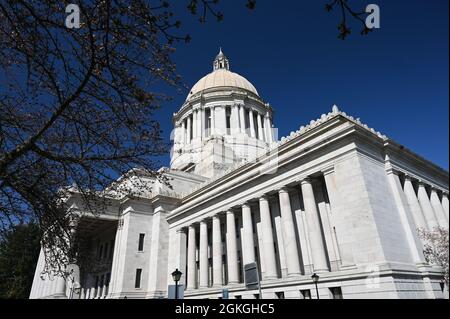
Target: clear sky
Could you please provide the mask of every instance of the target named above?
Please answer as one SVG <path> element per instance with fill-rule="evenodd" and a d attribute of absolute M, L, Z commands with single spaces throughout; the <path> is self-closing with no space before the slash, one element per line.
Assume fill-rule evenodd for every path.
<path fill-rule="evenodd" d="M 330 111 L 333 103 L 350 115 L 361 118 L 363 122 L 447 170 L 449 166 L 449 87 L 448 0 L 349 1 L 355 8 L 360 9 L 371 3 L 379 4 L 381 11 L 381 28 L 365 37 L 359 34 L 361 26 L 356 21 L 350 20 L 353 33 L 344 41 L 337 38 L 337 26 L 340 16 L 337 10 L 327 13 L 324 8 L 326 0 L 279 1 L 257 0 L 256 10 L 250 11 L 244 7 L 246 0 L 222 1 L 219 5 L 225 16 L 223 22 L 217 23 L 211 17 L 204 26 L 184 11 L 183 5 L 179 15 L 183 23 L 183 32 L 191 34 L 192 40 L 188 45 L 178 44 L 174 59 L 185 83 L 190 87 L 200 78 L 212 70 L 212 62 L 220 46 L 230 60 L 231 70 L 242 75 L 254 84 L 263 99 L 274 107 L 275 113 L 274 125 L 279 128 L 280 136 L 284 136 L 326 113 Z M 189 89 L 182 93 L 169 92 L 174 98 L 173 102 L 165 104 L 158 116 L 167 139 L 172 128 L 171 115 L 178 110 L 184 101 Z M 168 165 L 169 161 L 167 156 L 161 164 Z"/>

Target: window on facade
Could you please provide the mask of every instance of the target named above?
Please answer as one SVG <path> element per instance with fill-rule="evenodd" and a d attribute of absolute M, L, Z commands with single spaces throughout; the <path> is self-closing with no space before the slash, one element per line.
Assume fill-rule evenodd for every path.
<path fill-rule="evenodd" d="M 143 251 L 144 247 L 144 241 L 145 235 L 146 234 L 142 233 L 140 235 L 139 233 L 139 238 L 138 251 Z"/>
<path fill-rule="evenodd" d="M 106 260 L 108 252 L 109 243 L 106 243 L 104 249 L 103 259 L 104 257 Z"/>
<path fill-rule="evenodd" d="M 244 118 L 245 120 L 245 127 L 246 131 L 248 130 L 250 126 L 249 115 L 249 111 L 247 110 L 246 109 Z"/>
<path fill-rule="evenodd" d="M 140 288 L 141 284 L 141 281 L 142 269 L 136 269 L 135 286 L 135 288 Z"/>
<path fill-rule="evenodd" d="M 230 134 L 231 128 L 231 111 L 230 107 L 226 107 L 226 126 L 227 134 Z"/>
<path fill-rule="evenodd" d="M 285 295 L 284 292 L 275 292 L 277 299 L 285 299 Z"/>
<path fill-rule="evenodd" d="M 332 299 L 343 299 L 342 291 L 340 287 L 331 287 L 333 288 L 329 288 L 332 296 Z"/>
<path fill-rule="evenodd" d="M 303 299 L 311 299 L 311 291 L 309 290 L 300 290 L 301 295 Z"/>
<path fill-rule="evenodd" d="M 211 110 L 210 108 L 206 108 L 205 111 L 205 115 L 206 119 L 205 124 L 205 132 L 206 136 L 210 136 L 211 134 L 211 125 L 212 121 L 211 114 Z"/>
<path fill-rule="evenodd" d="M 242 296 L 240 295 L 235 295 L 235 299 L 242 299 Z"/>
<path fill-rule="evenodd" d="M 260 295 L 258 294 L 254 294 L 255 299 L 260 299 Z"/>

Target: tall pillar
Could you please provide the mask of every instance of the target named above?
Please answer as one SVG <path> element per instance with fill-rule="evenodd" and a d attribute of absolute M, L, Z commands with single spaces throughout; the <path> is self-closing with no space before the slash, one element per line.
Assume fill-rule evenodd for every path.
<path fill-rule="evenodd" d="M 66 281 L 64 277 L 60 276 L 57 277 L 56 294 L 57 294 L 61 296 L 65 296 L 66 292 Z"/>
<path fill-rule="evenodd" d="M 265 124 L 266 132 L 267 142 L 272 143 L 274 139 L 273 138 L 273 132 L 270 119 L 269 113 L 267 113 L 265 117 L 266 125 Z"/>
<path fill-rule="evenodd" d="M 208 241 L 207 224 L 205 219 L 200 222 L 200 236 L 199 259 L 199 269 L 200 273 L 199 275 L 200 279 L 199 286 L 200 288 L 204 288 L 208 287 L 208 277 L 209 272 L 208 261 Z"/>
<path fill-rule="evenodd" d="M 249 116 L 250 132 L 250 136 L 253 138 L 257 137 L 256 136 L 255 128 L 254 123 L 253 111 L 250 107 L 249 112 Z"/>
<path fill-rule="evenodd" d="M 239 133 L 240 129 L 239 126 L 239 122 L 238 105 L 237 104 L 233 104 L 231 108 L 230 128 L 230 130 L 232 135 Z"/>
<path fill-rule="evenodd" d="M 244 105 L 240 104 L 242 105 L 239 105 L 239 113 L 240 129 L 241 133 L 246 133 L 245 130 L 245 112 Z"/>
<path fill-rule="evenodd" d="M 214 215 L 212 219 L 212 240 L 213 262 L 213 285 L 218 287 L 223 285 L 222 278 L 222 247 L 221 230 L 220 219 L 219 215 Z"/>
<path fill-rule="evenodd" d="M 242 224 L 243 228 L 242 235 L 242 243 L 243 261 L 244 265 L 255 262 L 255 249 L 253 231 L 253 226 L 252 222 L 251 209 L 249 203 L 242 204 Z"/>
<path fill-rule="evenodd" d="M 198 109 L 194 109 L 192 115 L 192 129 L 193 127 L 192 139 L 194 140 L 196 139 L 198 135 L 197 131 L 198 127 L 197 110 Z"/>
<path fill-rule="evenodd" d="M 196 266 L 196 236 L 195 229 L 194 225 L 190 225 L 188 228 L 188 262 L 187 269 L 188 267 L 187 282 L 187 288 L 191 289 L 195 289 L 196 287 L 196 275 L 197 271 Z"/>
<path fill-rule="evenodd" d="M 429 199 L 424 183 L 420 181 L 419 183 L 418 192 L 418 199 L 426 220 L 428 227 L 429 231 L 433 230 L 433 228 L 438 226 L 438 223 L 434 212 Z"/>
<path fill-rule="evenodd" d="M 199 135 L 202 140 L 206 135 L 206 129 L 205 113 L 204 108 L 202 108 L 198 111 L 200 111 L 200 119 L 199 123 L 200 129 L 200 133 Z"/>
<path fill-rule="evenodd" d="M 187 138 L 186 142 L 187 144 L 191 143 L 192 135 L 191 136 L 192 119 L 192 115 L 189 115 L 187 118 Z"/>
<path fill-rule="evenodd" d="M 262 141 L 264 141 L 264 129 L 263 129 L 261 116 L 258 112 L 257 117 L 258 133 L 258 139 Z"/>
<path fill-rule="evenodd" d="M 280 210 L 281 216 L 283 241 L 285 250 L 286 262 L 287 266 L 288 276 L 297 275 L 301 274 L 300 264 L 295 229 L 289 195 L 288 191 L 286 187 L 282 187 L 279 191 Z"/>
<path fill-rule="evenodd" d="M 186 144 L 186 123 L 184 119 L 181 124 L 181 136 L 180 141 L 181 139 L 181 144 Z"/>
<path fill-rule="evenodd" d="M 321 272 L 328 271 L 328 265 L 326 257 L 326 250 L 321 230 L 319 213 L 317 209 L 316 202 L 314 195 L 313 188 L 310 180 L 311 179 L 307 178 L 301 181 L 301 186 L 305 210 L 308 229 L 309 240 L 311 248 L 313 263 L 315 272 Z"/>
<path fill-rule="evenodd" d="M 226 216 L 226 236 L 227 256 L 228 278 L 228 283 L 231 284 L 235 283 L 239 283 L 238 267 L 237 254 L 237 241 L 235 219 L 234 212 L 230 211 L 227 211 Z"/>
<path fill-rule="evenodd" d="M 449 202 L 448 193 L 443 192 L 442 199 L 441 203 L 447 218 L 448 221 L 449 219 Z"/>
<path fill-rule="evenodd" d="M 416 228 L 421 228 L 427 230 L 428 228 L 426 221 L 419 203 L 412 183 L 411 177 L 407 175 L 405 177 L 404 190 L 408 204 L 412 213 Z"/>
<path fill-rule="evenodd" d="M 433 187 L 431 191 L 430 201 L 436 216 L 439 226 L 440 226 L 447 229 L 449 228 L 449 222 L 442 206 L 437 193 L 437 190 Z"/>
<path fill-rule="evenodd" d="M 274 241 L 270 210 L 269 203 L 267 196 L 263 195 L 263 196 L 259 198 L 260 217 L 261 221 L 262 241 L 262 249 L 264 261 L 265 269 L 265 277 L 262 279 L 273 279 L 277 278 L 277 273 L 276 256 L 274 246 Z"/>

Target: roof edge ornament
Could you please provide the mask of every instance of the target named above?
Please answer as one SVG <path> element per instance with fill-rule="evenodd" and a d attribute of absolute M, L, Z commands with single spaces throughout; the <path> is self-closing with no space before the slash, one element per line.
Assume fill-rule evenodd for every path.
<path fill-rule="evenodd" d="M 337 105 L 335 103 L 332 107 L 332 112 L 333 114 L 337 114 L 339 111 L 339 109 Z"/>

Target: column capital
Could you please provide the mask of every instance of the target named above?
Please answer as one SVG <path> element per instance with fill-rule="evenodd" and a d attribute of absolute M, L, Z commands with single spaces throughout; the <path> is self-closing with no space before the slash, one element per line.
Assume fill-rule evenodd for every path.
<path fill-rule="evenodd" d="M 301 185 L 307 184 L 311 184 L 312 182 L 311 178 L 308 176 L 306 177 L 305 177 L 300 181 Z"/>
<path fill-rule="evenodd" d="M 327 175 L 334 173 L 335 170 L 334 165 L 330 165 L 332 166 L 329 166 L 321 170 L 321 171 L 324 176 Z"/>
<path fill-rule="evenodd" d="M 250 208 L 250 206 L 251 206 L 249 201 L 248 200 L 243 202 L 239 205 L 243 208 L 246 207 Z"/>
<path fill-rule="evenodd" d="M 260 201 L 262 200 L 269 201 L 269 195 L 265 193 L 260 195 L 259 194 L 258 199 Z"/>
<path fill-rule="evenodd" d="M 419 188 L 420 186 L 424 187 L 428 184 L 424 183 L 426 182 L 422 180 L 420 178 L 418 181 Z"/>
<path fill-rule="evenodd" d="M 233 210 L 230 209 L 226 211 L 226 215 L 234 215 L 235 214 Z"/>
<path fill-rule="evenodd" d="M 288 187 L 286 186 L 282 186 L 276 189 L 278 193 L 288 193 Z"/>
<path fill-rule="evenodd" d="M 186 233 L 186 230 L 187 228 L 183 226 L 183 227 L 178 228 L 176 231 L 176 233 Z"/>
<path fill-rule="evenodd" d="M 405 176 L 405 181 L 409 181 L 412 182 L 413 178 L 411 175 L 407 174 L 403 175 Z"/>

